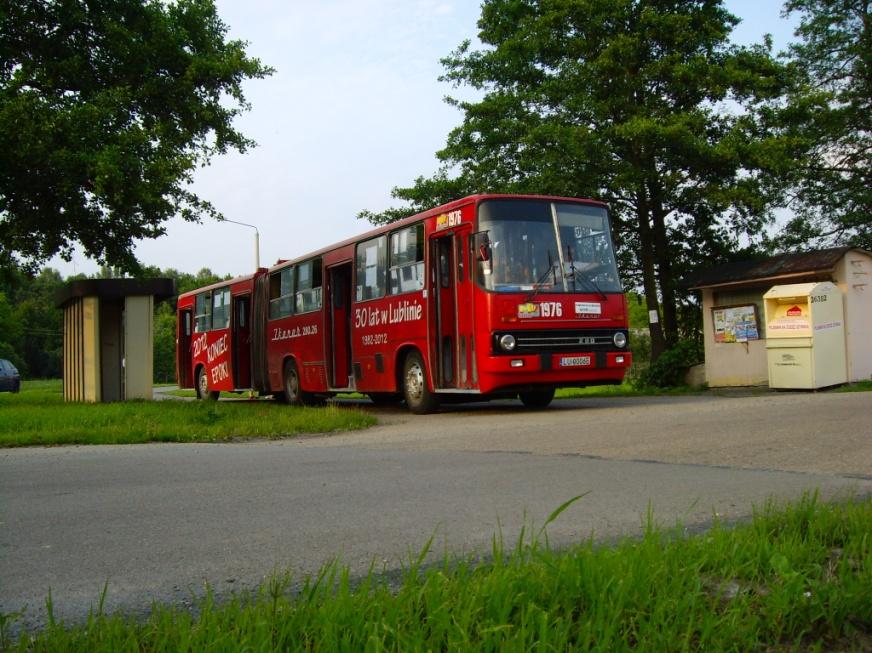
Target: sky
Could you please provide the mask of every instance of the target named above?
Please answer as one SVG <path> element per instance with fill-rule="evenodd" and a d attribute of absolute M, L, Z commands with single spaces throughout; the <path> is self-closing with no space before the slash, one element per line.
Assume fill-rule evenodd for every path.
<path fill-rule="evenodd" d="M 449 131 L 462 122 L 461 112 L 445 103 L 444 96 L 464 93 L 437 79 L 443 71 L 440 61 L 466 39 L 475 41 L 480 4 L 473 0 L 216 0 L 219 14 L 228 27 L 228 37 L 249 42 L 247 53 L 277 70 L 270 78 L 247 81 L 243 89 L 253 109 L 236 119 L 235 126 L 259 145 L 242 155 L 234 152 L 217 158 L 195 174 L 192 190 L 212 203 L 228 219 L 253 225 L 258 229 L 260 266 L 266 267 L 365 232 L 371 225 L 355 218 L 362 209 L 377 211 L 399 204 L 389 196 L 393 187 L 411 185 L 416 177 L 432 175 L 439 165 L 434 153 L 444 146 Z M 167 223 L 164 237 L 140 242 L 134 251 L 142 264 L 194 273 L 205 267 L 219 275 L 245 275 L 255 269 L 255 229 L 205 218 L 200 224 L 174 219 Z M 782 2 L 772 0 L 725 0 L 725 7 L 743 21 L 732 34 L 737 44 L 759 43 L 766 32 L 773 35 L 776 50 L 784 49 L 791 38 L 796 21 L 781 18 Z M 55 258 L 48 264 L 66 275 L 97 272 L 98 265 L 77 252 L 71 263 Z"/>

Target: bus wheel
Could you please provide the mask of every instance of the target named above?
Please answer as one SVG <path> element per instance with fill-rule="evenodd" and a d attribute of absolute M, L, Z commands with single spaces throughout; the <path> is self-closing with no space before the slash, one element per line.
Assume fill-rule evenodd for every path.
<path fill-rule="evenodd" d="M 403 393 L 407 406 L 412 413 L 423 414 L 433 412 L 439 407 L 439 398 L 428 389 L 425 368 L 421 355 L 416 351 L 412 351 L 406 356 L 403 372 Z"/>
<path fill-rule="evenodd" d="M 208 385 L 208 378 L 205 372 L 205 368 L 199 367 L 197 374 L 196 390 L 198 399 L 203 400 L 217 400 L 219 396 L 219 391 L 210 391 Z"/>
<path fill-rule="evenodd" d="M 532 409 L 545 409 L 552 401 L 556 392 L 554 388 L 541 389 L 518 393 L 519 398 L 525 407 Z"/>
<path fill-rule="evenodd" d="M 302 395 L 300 388 L 300 381 L 296 365 L 294 361 L 290 360 L 285 363 L 283 377 L 284 380 L 282 397 L 284 402 L 292 405 L 299 406 L 303 404 Z"/>

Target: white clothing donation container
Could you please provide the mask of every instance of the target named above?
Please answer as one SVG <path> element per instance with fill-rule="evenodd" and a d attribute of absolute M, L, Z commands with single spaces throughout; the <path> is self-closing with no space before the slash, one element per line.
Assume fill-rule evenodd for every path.
<path fill-rule="evenodd" d="M 847 363 L 843 299 L 840 289 L 829 281 L 775 286 L 763 295 L 764 304 L 769 382 L 771 389 L 817 389 L 847 382 Z"/>

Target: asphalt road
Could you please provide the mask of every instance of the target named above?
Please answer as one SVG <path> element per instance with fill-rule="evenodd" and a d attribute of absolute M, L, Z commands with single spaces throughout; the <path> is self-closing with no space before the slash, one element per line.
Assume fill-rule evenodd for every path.
<path fill-rule="evenodd" d="M 208 584 L 219 594 L 253 588 L 274 571 L 290 569 L 298 579 L 335 557 L 361 574 L 375 561 L 376 569 L 396 570 L 433 535 L 435 552 L 486 553 L 496 532 L 511 542 L 524 524 L 538 528 L 552 510 L 571 497 L 587 493 L 547 529 L 551 542 L 561 547 L 591 536 L 605 539 L 639 533 L 650 507 L 660 524 L 704 528 L 715 514 L 728 520 L 741 519 L 768 499 L 795 499 L 807 490 L 819 490 L 825 498 L 872 494 L 872 393 L 770 393 L 754 396 L 559 400 L 547 411 L 529 412 L 510 402 L 449 409 L 435 416 L 414 417 L 399 409 L 377 411 L 383 425 L 362 432 L 289 440 L 207 445 L 156 444 L 147 445 L 0 450 L 0 612 L 25 611 L 25 626 L 37 626 L 45 620 L 44 600 L 50 589 L 56 615 L 75 622 L 84 618 L 108 581 L 106 609 L 145 613 L 152 601 L 186 604 Z"/>

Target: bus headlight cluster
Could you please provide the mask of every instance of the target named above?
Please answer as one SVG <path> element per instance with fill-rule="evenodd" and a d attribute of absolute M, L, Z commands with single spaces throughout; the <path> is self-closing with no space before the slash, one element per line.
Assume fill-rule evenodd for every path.
<path fill-rule="evenodd" d="M 627 343 L 627 337 L 625 333 L 621 332 L 616 332 L 613 337 L 613 341 L 616 347 L 621 348 L 625 347 Z"/>
<path fill-rule="evenodd" d="M 499 340 L 500 347 L 506 352 L 510 352 L 514 350 L 516 346 L 516 340 L 514 336 L 510 334 L 506 334 L 501 336 Z"/>

